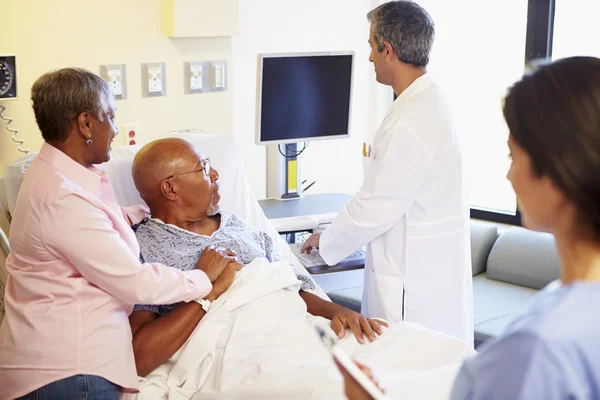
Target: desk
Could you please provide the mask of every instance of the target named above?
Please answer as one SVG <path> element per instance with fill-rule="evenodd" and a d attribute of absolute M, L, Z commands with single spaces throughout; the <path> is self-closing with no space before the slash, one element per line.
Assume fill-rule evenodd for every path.
<path fill-rule="evenodd" d="M 302 198 L 281 200 L 275 199 L 268 199 L 260 200 L 259 204 L 266 216 L 275 227 L 279 233 L 290 233 L 317 229 L 320 224 L 331 223 L 337 214 L 347 202 L 351 199 L 350 195 L 338 193 L 331 194 L 321 194 L 307 195 Z"/>
<path fill-rule="evenodd" d="M 321 194 L 307 195 L 301 198 L 285 200 L 271 199 L 260 200 L 259 203 L 267 218 L 275 227 L 280 234 L 291 233 L 314 230 L 321 224 L 331 223 L 337 214 L 347 202 L 351 199 L 350 195 L 338 193 L 331 194 Z M 307 268 L 308 272 L 312 275 L 325 275 L 345 271 L 350 271 L 364 268 L 363 262 L 349 261 L 344 260 L 335 266 L 327 266 Z"/>

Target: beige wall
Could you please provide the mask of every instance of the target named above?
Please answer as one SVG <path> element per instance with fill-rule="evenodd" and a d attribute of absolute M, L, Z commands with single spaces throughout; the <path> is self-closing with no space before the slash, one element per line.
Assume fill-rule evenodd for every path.
<path fill-rule="evenodd" d="M 140 124 L 140 142 L 146 142 L 161 136 L 172 129 L 199 128 L 218 133 L 232 134 L 232 87 L 227 92 L 183 95 L 183 61 L 226 59 L 231 70 L 231 38 L 196 38 L 170 39 L 160 33 L 160 0 L 109 0 L 99 1 L 65 0 L 48 1 L 36 0 L 0 0 L 0 11 L 2 18 L 0 25 L 0 54 L 16 54 L 18 66 L 18 101 L 0 101 L 7 106 L 6 115 L 15 119 L 11 126 L 19 129 L 19 137 L 26 140 L 23 147 L 38 151 L 42 140 L 31 109 L 30 88 L 36 78 L 48 70 L 70 66 L 84 67 L 98 74 L 100 64 L 126 64 L 128 99 L 117 101 L 117 122 L 122 129 L 125 123 L 136 122 Z M 158 98 L 141 98 L 141 64 L 145 62 L 165 62 L 167 73 L 167 96 Z M 4 122 L 0 120 L 0 177 L 4 176 L 6 168 L 12 161 L 20 156 L 5 127 Z M 117 143 L 125 144 L 125 135 L 119 135 Z"/>

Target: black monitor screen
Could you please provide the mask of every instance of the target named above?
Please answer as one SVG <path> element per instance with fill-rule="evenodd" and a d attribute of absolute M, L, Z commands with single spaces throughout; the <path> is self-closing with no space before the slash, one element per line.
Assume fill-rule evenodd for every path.
<path fill-rule="evenodd" d="M 341 55 L 321 55 L 278 57 L 262 57 L 262 81 L 260 105 L 260 142 L 279 141 L 300 141 L 333 136 L 348 135 L 352 69 L 352 54 Z"/>

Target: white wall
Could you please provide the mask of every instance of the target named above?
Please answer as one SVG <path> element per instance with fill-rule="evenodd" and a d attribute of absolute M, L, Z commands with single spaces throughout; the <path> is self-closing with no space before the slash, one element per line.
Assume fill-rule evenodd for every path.
<path fill-rule="evenodd" d="M 234 68 L 232 72 L 232 85 L 235 89 L 233 97 L 233 138 L 241 148 L 251 185 L 257 198 L 266 197 L 266 148 L 254 145 L 256 102 L 257 53 L 311 52 L 318 51 L 355 51 L 355 57 L 350 138 L 312 142 L 303 155 L 303 178 L 310 182 L 317 181 L 308 193 L 336 192 L 355 193 L 362 181 L 361 149 L 363 141 L 370 141 L 382 116 L 381 109 L 385 110 L 388 99 L 391 104 L 392 92 L 376 83 L 372 65 L 368 60 L 369 52 L 368 40 L 369 34 L 369 24 L 365 14 L 377 4 L 372 0 L 305 0 L 301 2 L 286 0 L 240 0 L 240 35 L 232 39 L 232 55 Z"/>
<path fill-rule="evenodd" d="M 14 118 L 12 126 L 20 129 L 19 137 L 25 139 L 25 147 L 37 152 L 43 142 L 31 108 L 30 89 L 34 81 L 46 71 L 63 67 L 82 67 L 98 73 L 100 64 L 127 64 L 128 99 L 116 101 L 117 111 L 117 122 L 121 128 L 128 122 L 140 123 L 141 142 L 146 142 L 162 136 L 172 129 L 189 128 L 202 128 L 216 133 L 232 134 L 232 91 L 189 95 L 183 94 L 183 62 L 226 59 L 231 67 L 231 38 L 198 38 L 170 39 L 161 33 L 160 18 L 160 0 L 108 0 L 100 1 L 62 0 L 56 1 L 21 0 L 0 0 L 0 14 L 2 18 L 0 25 L 0 54 L 17 54 L 18 101 L 0 101 L 7 109 L 5 114 Z M 158 98 L 141 98 L 141 62 L 166 62 L 167 96 Z M 15 159 L 20 156 L 5 127 L 0 120 L 0 177 L 5 175 L 6 167 Z M 125 144 L 125 135 L 118 135 L 116 144 Z"/>

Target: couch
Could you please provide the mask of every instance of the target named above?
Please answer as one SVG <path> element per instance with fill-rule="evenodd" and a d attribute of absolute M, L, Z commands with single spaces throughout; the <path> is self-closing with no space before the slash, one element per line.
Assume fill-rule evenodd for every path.
<path fill-rule="evenodd" d="M 527 308 L 532 298 L 539 290 L 559 278 L 560 267 L 554 239 L 552 235 L 532 231 L 518 227 L 509 227 L 500 233 L 496 224 L 472 219 L 470 229 L 472 258 L 475 343 L 476 348 L 489 339 L 499 336 L 513 319 Z M 329 292 L 328 294 L 332 301 L 360 312 L 363 286 L 359 286 Z"/>

